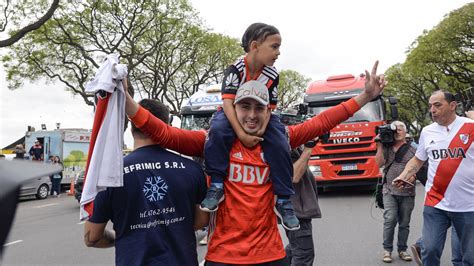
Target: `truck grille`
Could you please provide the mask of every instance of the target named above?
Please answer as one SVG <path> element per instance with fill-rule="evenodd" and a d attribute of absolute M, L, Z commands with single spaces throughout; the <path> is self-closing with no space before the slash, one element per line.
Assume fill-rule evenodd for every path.
<path fill-rule="evenodd" d="M 353 164 L 365 164 L 367 161 L 367 159 L 356 159 L 352 160 L 335 160 L 330 162 L 334 165 L 338 165 Z"/>
<path fill-rule="evenodd" d="M 331 146 L 324 147 L 325 150 L 344 150 L 348 149 L 365 148 L 370 147 L 371 143 L 366 143 L 364 144 L 351 144 L 347 145 Z"/>
<path fill-rule="evenodd" d="M 316 156 L 311 156 L 312 161 L 313 160 L 320 159 L 330 159 L 339 158 L 358 157 L 366 157 L 375 156 L 376 152 L 377 151 L 367 151 L 365 152 L 357 152 L 351 153 L 331 154 L 323 154 Z"/>

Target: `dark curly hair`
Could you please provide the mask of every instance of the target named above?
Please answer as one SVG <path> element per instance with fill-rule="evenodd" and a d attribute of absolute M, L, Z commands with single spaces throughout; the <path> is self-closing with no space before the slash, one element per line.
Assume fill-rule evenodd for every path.
<path fill-rule="evenodd" d="M 264 41 L 268 36 L 276 34 L 280 34 L 279 30 L 275 27 L 274 26 L 263 23 L 252 23 L 246 30 L 243 36 L 242 37 L 242 41 L 241 46 L 244 50 L 245 52 L 249 52 L 252 41 Z"/>

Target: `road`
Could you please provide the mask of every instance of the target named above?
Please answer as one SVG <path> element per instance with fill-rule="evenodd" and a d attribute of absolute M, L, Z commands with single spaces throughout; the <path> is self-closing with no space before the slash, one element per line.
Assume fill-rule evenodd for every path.
<path fill-rule="evenodd" d="M 23 200 L 19 203 L 13 227 L 6 244 L 2 265 L 114 265 L 114 249 L 97 249 L 85 247 L 82 241 L 83 231 L 83 224 L 78 220 L 79 214 L 79 206 L 73 197 L 62 194 L 60 198 L 50 198 L 43 200 Z M 371 192 L 363 189 L 339 189 L 334 191 L 326 192 L 320 196 L 320 203 L 324 218 L 313 221 L 314 238 L 316 249 L 316 258 L 315 265 L 386 265 L 381 260 L 383 251 L 382 246 L 382 232 L 383 220 L 381 211 L 375 207 L 371 198 Z M 409 245 L 415 242 L 421 233 L 423 193 L 422 186 L 418 184 L 416 205 L 412 216 L 411 231 L 409 238 Z M 449 265 L 451 256 L 450 244 L 447 240 L 441 265 Z M 206 246 L 198 246 L 199 261 L 201 262 L 206 251 Z M 414 263 L 406 263 L 394 256 L 394 262 L 390 265 L 414 265 Z M 282 240 L 287 243 L 285 235 Z M 200 232 L 198 238 L 204 235 Z"/>

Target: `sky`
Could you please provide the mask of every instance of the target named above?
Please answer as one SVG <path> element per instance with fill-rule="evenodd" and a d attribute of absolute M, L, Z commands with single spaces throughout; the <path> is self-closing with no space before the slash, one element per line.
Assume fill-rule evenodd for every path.
<path fill-rule="evenodd" d="M 451 11 L 471 1 L 457 0 L 417 0 L 381 1 L 371 0 L 345 1 L 335 0 L 331 1 L 299 0 L 292 1 L 270 0 L 248 0 L 230 1 L 208 0 L 190 0 L 191 4 L 200 14 L 205 26 L 216 32 L 240 39 L 245 30 L 251 23 L 262 22 L 276 26 L 280 31 L 282 38 L 281 54 L 275 65 L 279 70 L 290 69 L 298 72 L 313 80 L 324 79 L 329 76 L 348 73 L 358 75 L 366 69 L 370 70 L 375 60 L 380 60 L 379 71 L 381 73 L 394 64 L 404 62 L 407 49 L 419 35 L 435 26 Z M 13 91 L 8 89 L 3 66 L 0 67 L 0 149 L 24 136 L 28 125 L 34 126 L 38 131 L 43 123 L 50 129 L 54 129 L 57 122 L 64 128 L 91 128 L 94 116 L 92 107 L 86 105 L 82 98 L 65 91 L 63 85 L 59 83 L 47 84 L 43 81 L 32 83 L 26 82 L 22 88 Z M 133 147 L 133 141 L 130 132 L 126 132 L 124 139 L 128 147 Z M 5 54 L 5 48 L 0 48 L 0 54 Z"/>

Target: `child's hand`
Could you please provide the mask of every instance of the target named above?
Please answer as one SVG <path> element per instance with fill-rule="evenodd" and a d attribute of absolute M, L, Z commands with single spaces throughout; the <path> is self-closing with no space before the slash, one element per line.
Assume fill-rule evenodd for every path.
<path fill-rule="evenodd" d="M 246 134 L 244 135 L 239 137 L 239 139 L 244 145 L 245 146 L 250 148 L 256 145 L 260 142 L 263 141 L 263 138 L 251 135 Z"/>

